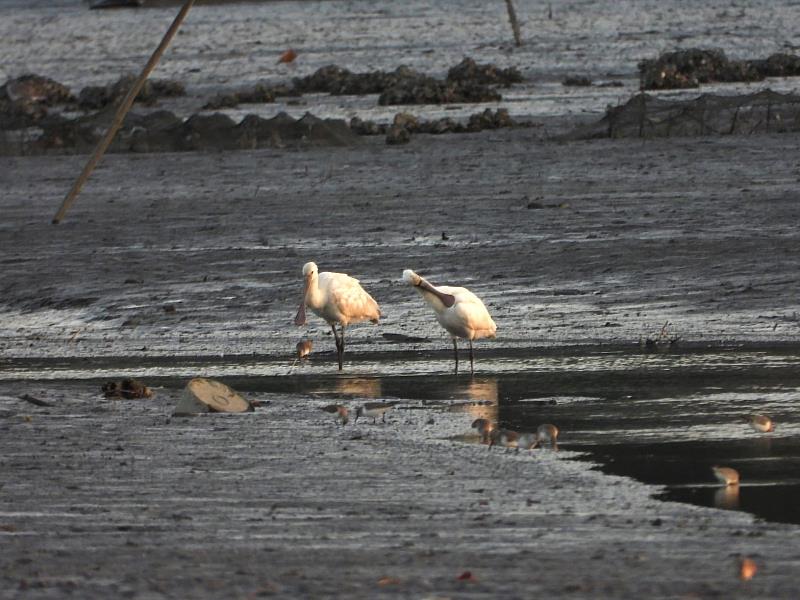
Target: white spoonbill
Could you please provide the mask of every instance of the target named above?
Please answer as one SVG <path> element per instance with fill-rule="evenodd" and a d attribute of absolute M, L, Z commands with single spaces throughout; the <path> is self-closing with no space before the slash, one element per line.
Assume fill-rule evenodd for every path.
<path fill-rule="evenodd" d="M 471 292 L 463 287 L 435 286 L 417 274 L 412 270 L 408 269 L 403 272 L 403 279 L 417 291 L 434 311 L 438 322 L 450 335 L 453 342 L 455 357 L 455 371 L 458 372 L 458 355 L 457 338 L 469 340 L 471 374 L 474 370 L 474 362 L 472 341 L 483 338 L 494 338 L 496 333 L 496 326 L 481 300 Z"/>
<path fill-rule="evenodd" d="M 342 371 L 344 350 L 344 332 L 347 325 L 369 320 L 377 324 L 381 315 L 378 304 L 361 286 L 358 280 L 342 273 L 319 272 L 315 262 L 308 262 L 303 267 L 304 284 L 303 298 L 295 318 L 295 324 L 302 327 L 306 322 L 305 306 L 315 314 L 327 322 L 332 328 L 337 348 L 338 368 Z M 341 335 L 337 334 L 336 323 L 341 325 Z"/>

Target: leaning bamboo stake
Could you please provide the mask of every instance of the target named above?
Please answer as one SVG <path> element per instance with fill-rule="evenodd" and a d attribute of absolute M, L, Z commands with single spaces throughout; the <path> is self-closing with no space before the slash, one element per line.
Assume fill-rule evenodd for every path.
<path fill-rule="evenodd" d="M 517 19 L 515 10 L 513 4 L 513 0 L 506 0 L 507 9 L 509 18 L 511 25 L 514 37 L 516 46 L 518 47 L 522 45 L 519 25 Z"/>
<path fill-rule="evenodd" d="M 74 201 L 88 178 L 110 145 L 147 78 L 155 67 L 179 28 L 193 4 L 195 0 L 187 0 L 165 34 L 159 45 L 153 53 L 137 79 L 122 101 L 108 130 L 95 149 L 80 175 L 65 198 L 52 223 L 59 224 Z"/>

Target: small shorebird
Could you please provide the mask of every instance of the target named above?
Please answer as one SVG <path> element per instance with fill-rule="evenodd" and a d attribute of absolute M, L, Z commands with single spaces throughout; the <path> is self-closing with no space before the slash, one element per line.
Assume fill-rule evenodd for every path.
<path fill-rule="evenodd" d="M 744 417 L 745 421 L 750 425 L 750 427 L 756 431 L 764 433 L 769 432 L 773 432 L 775 428 L 774 424 L 769 417 L 761 414 L 751 414 Z"/>
<path fill-rule="evenodd" d="M 739 576 L 740 580 L 745 581 L 749 581 L 754 577 L 758 570 L 757 563 L 756 565 L 755 561 L 748 557 L 741 557 L 739 561 Z"/>
<path fill-rule="evenodd" d="M 550 424 L 539 425 L 535 433 L 524 433 L 520 434 L 517 445 L 518 449 L 532 450 L 539 445 L 543 445 L 543 442 L 549 442 L 554 451 L 558 451 L 557 443 L 557 439 L 559 432 L 558 428 L 554 425 Z"/>
<path fill-rule="evenodd" d="M 537 437 L 535 433 L 525 432 L 520 434 L 518 439 L 517 446 L 518 449 L 530 450 L 536 447 L 537 441 Z"/>
<path fill-rule="evenodd" d="M 362 416 L 367 417 L 371 417 L 373 420 L 373 424 L 376 423 L 377 416 L 381 416 L 383 422 L 385 422 L 385 413 L 396 406 L 398 402 L 393 401 L 391 402 L 372 402 L 366 403 L 361 406 L 357 407 L 356 412 L 355 422 L 357 422 L 358 418 Z"/>
<path fill-rule="evenodd" d="M 471 373 L 474 373 L 473 340 L 484 338 L 494 338 L 496 334 L 496 325 L 481 300 L 471 292 L 463 287 L 435 286 L 408 268 L 403 273 L 403 280 L 414 288 L 434 311 L 438 322 L 450 335 L 453 343 L 455 360 L 455 372 L 458 373 L 458 355 L 457 338 L 469 340 Z"/>
<path fill-rule="evenodd" d="M 489 446 L 490 450 L 493 445 L 500 445 L 509 448 L 517 446 L 519 435 L 517 432 L 511 430 L 495 428 L 490 432 L 489 439 Z"/>
<path fill-rule="evenodd" d="M 321 407 L 321 411 L 322 410 L 329 413 L 334 414 L 335 423 L 339 424 L 339 423 L 343 426 L 349 422 L 349 410 L 346 406 L 337 404 L 332 404 Z"/>
<path fill-rule="evenodd" d="M 377 324 L 381 315 L 378 304 L 361 286 L 357 280 L 343 273 L 319 272 L 315 262 L 308 262 L 303 267 L 304 285 L 303 298 L 294 321 L 297 326 L 306 325 L 306 305 L 315 314 L 324 320 L 331 326 L 334 336 L 337 350 L 338 368 L 342 370 L 345 345 L 344 332 L 347 325 L 368 320 Z M 337 322 L 341 327 L 341 335 L 337 334 L 336 326 Z"/>
<path fill-rule="evenodd" d="M 740 480 L 739 474 L 735 469 L 728 467 L 724 467 L 712 466 L 711 468 L 718 481 L 726 486 L 738 485 Z"/>
<path fill-rule="evenodd" d="M 557 439 L 559 434 L 559 430 L 554 424 L 543 424 L 538 427 L 536 433 L 536 441 L 533 447 L 537 445 L 543 445 L 544 442 L 549 442 L 552 450 L 558 451 Z"/>
<path fill-rule="evenodd" d="M 483 418 L 478 418 L 473 421 L 470 428 L 476 429 L 480 437 L 481 444 L 485 444 L 489 443 L 489 437 L 491 433 L 496 427 L 496 425 L 487 419 Z"/>
<path fill-rule="evenodd" d="M 297 342 L 296 347 L 296 353 L 295 358 L 287 374 L 291 374 L 291 373 L 299 360 L 301 362 L 309 356 L 312 350 L 313 345 L 311 340 L 306 339 L 301 341 Z"/>

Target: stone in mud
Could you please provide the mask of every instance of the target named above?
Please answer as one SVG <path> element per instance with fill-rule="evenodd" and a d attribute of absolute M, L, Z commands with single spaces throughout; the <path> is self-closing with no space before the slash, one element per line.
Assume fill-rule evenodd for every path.
<path fill-rule="evenodd" d="M 465 127 L 460 123 L 448 117 L 443 118 L 421 123 L 418 129 L 421 133 L 425 133 L 437 135 L 447 133 L 460 133 L 465 131 Z"/>
<path fill-rule="evenodd" d="M 484 84 L 472 82 L 450 81 L 442 82 L 426 76 L 422 76 L 417 79 L 402 81 L 384 91 L 378 98 L 379 105 L 432 104 L 498 102 L 502 99 L 501 95 L 489 86 Z"/>
<path fill-rule="evenodd" d="M 409 143 L 411 138 L 411 134 L 405 127 L 394 125 L 389 128 L 386 137 L 386 143 L 389 145 L 399 145 Z"/>
<path fill-rule="evenodd" d="M 216 110 L 224 108 L 234 108 L 241 103 L 274 103 L 276 95 L 274 90 L 263 84 L 257 84 L 253 88 L 241 90 L 230 94 L 221 94 L 211 99 L 204 107 L 204 109 L 211 110 Z"/>
<path fill-rule="evenodd" d="M 264 119 L 255 115 L 247 115 L 238 127 L 247 134 L 248 139 L 252 140 L 255 147 L 283 147 L 287 145 L 336 146 L 349 146 L 358 142 L 358 137 L 343 119 L 320 119 L 308 113 L 298 120 L 283 112 L 270 119 Z"/>
<path fill-rule="evenodd" d="M 328 65 L 319 69 L 312 75 L 302 78 L 294 78 L 293 83 L 295 92 L 299 94 L 306 93 L 328 93 L 334 95 L 355 95 L 378 94 L 391 87 L 407 81 L 415 81 L 426 76 L 402 64 L 392 72 L 377 71 L 362 73 L 353 73 L 346 69 L 335 65 Z"/>
<path fill-rule="evenodd" d="M 241 149 L 243 137 L 234 120 L 228 116 L 220 113 L 215 113 L 210 115 L 195 114 L 188 118 L 180 128 L 178 137 L 175 141 L 178 149 L 191 151 L 200 150 L 226 150 Z"/>
<path fill-rule="evenodd" d="M 115 82 L 104 86 L 88 86 L 82 89 L 77 100 L 79 107 L 84 110 L 95 110 L 104 108 L 111 104 L 117 104 L 128 92 L 135 82 L 136 77 L 132 75 L 125 75 Z M 155 104 L 159 98 L 181 96 L 185 94 L 185 87 L 179 82 L 171 80 L 148 79 L 144 83 L 135 101 L 150 105 Z"/>
<path fill-rule="evenodd" d="M 786 54 L 776 53 L 761 61 L 752 61 L 754 68 L 765 77 L 781 77 L 800 76 L 800 57 Z"/>
<path fill-rule="evenodd" d="M 358 117 L 352 117 L 349 124 L 351 130 L 358 135 L 380 135 L 385 134 L 388 129 L 386 125 L 380 125 L 370 120 L 365 121 Z"/>
<path fill-rule="evenodd" d="M 511 118 L 507 110 L 502 108 L 495 111 L 487 109 L 480 113 L 476 113 L 470 116 L 467 126 L 467 130 L 472 131 L 479 131 L 487 129 L 497 129 L 507 127 L 513 127 L 515 124 Z"/>
<path fill-rule="evenodd" d="M 516 67 L 511 67 L 504 69 L 498 67 L 492 64 L 478 64 L 473 59 L 466 57 L 460 63 L 449 70 L 447 76 L 448 81 L 465 83 L 508 86 L 514 83 L 519 83 L 523 81 L 523 77 Z"/>
<path fill-rule="evenodd" d="M 419 129 L 419 120 L 414 116 L 406 112 L 401 112 L 396 114 L 393 120 L 393 126 L 403 128 L 411 132 L 415 131 Z"/>
<path fill-rule="evenodd" d="M 0 89 L 10 101 L 23 104 L 38 104 L 50 106 L 71 101 L 73 97 L 68 87 L 49 78 L 32 74 L 27 74 L 8 81 Z"/>
<path fill-rule="evenodd" d="M 588 87 L 592 86 L 592 81 L 589 77 L 583 76 L 566 76 L 562 81 L 562 85 L 566 87 Z"/>
<path fill-rule="evenodd" d="M 30 127 L 44 120 L 48 115 L 47 107 L 72 101 L 73 99 L 69 88 L 49 78 L 31 74 L 28 74 L 9 80 L 0 89 L 0 129 L 6 130 Z"/>
<path fill-rule="evenodd" d="M 699 87 L 700 84 L 714 82 L 747 82 L 764 80 L 764 75 L 749 61 L 730 61 L 722 50 L 714 49 L 692 49 L 665 53 L 653 60 L 643 60 L 639 62 L 640 89 L 674 89 Z"/>
<path fill-rule="evenodd" d="M 153 396 L 152 390 L 137 380 L 129 378 L 118 381 L 110 381 L 102 385 L 101 388 L 106 398 L 120 398 L 127 399 L 150 398 Z"/>
<path fill-rule="evenodd" d="M 349 128 L 344 120 L 338 119 L 321 119 L 315 116 L 310 113 L 306 113 L 297 123 L 297 127 L 302 135 L 301 140 L 312 145 L 321 145 L 344 146 L 351 145 L 357 142 L 357 138 Z"/>

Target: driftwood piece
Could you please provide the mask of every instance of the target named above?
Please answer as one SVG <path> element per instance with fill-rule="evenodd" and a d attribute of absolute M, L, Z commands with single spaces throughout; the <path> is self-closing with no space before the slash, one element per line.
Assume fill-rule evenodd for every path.
<path fill-rule="evenodd" d="M 28 394 L 24 394 L 18 397 L 21 399 L 34 405 L 44 407 L 50 407 L 54 406 L 54 404 L 34 397 Z"/>
<path fill-rule="evenodd" d="M 204 378 L 195 378 L 189 381 L 173 414 L 178 416 L 212 412 L 240 413 L 253 411 L 252 405 L 235 391 L 221 382 Z"/>

